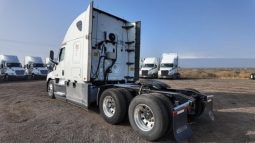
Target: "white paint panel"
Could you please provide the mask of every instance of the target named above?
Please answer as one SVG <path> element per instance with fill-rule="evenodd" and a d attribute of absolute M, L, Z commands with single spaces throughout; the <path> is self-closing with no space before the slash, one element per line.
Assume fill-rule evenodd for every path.
<path fill-rule="evenodd" d="M 80 42 L 80 41 L 76 42 L 75 41 L 73 48 L 73 64 L 80 64 L 81 62 L 81 53 L 82 55 L 81 48 L 82 48 Z"/>
<path fill-rule="evenodd" d="M 77 67 L 79 68 L 72 68 L 72 75 L 73 79 L 77 79 L 76 80 L 81 78 L 81 68 Z"/>

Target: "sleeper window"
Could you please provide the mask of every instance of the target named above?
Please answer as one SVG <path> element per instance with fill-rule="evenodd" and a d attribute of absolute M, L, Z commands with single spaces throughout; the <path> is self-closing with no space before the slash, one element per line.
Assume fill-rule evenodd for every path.
<path fill-rule="evenodd" d="M 77 27 L 79 31 L 82 31 L 82 21 L 78 21 L 76 24 Z"/>

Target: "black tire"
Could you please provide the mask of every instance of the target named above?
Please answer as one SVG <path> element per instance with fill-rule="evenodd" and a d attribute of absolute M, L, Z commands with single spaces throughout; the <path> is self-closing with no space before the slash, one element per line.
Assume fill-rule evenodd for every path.
<path fill-rule="evenodd" d="M 55 99 L 54 90 L 55 92 L 54 86 L 54 82 L 55 81 L 51 80 L 48 82 L 47 89 L 48 95 L 51 99 Z"/>
<path fill-rule="evenodd" d="M 35 80 L 35 75 L 33 73 L 31 76 L 32 81 L 33 80 Z"/>
<path fill-rule="evenodd" d="M 6 81 L 9 81 L 10 79 L 8 74 L 6 74 L 4 78 Z"/>
<path fill-rule="evenodd" d="M 166 127 L 166 131 L 171 130 L 172 128 L 172 123 L 171 125 L 172 121 L 172 117 L 173 119 L 172 114 L 172 110 L 174 107 L 172 103 L 169 98 L 168 99 L 165 95 L 158 93 L 151 93 L 150 95 L 154 96 L 159 99 L 161 100 L 161 101 L 164 105 L 166 109 L 168 114 L 167 113 L 166 118 L 170 119 L 169 120 L 169 124 L 167 128 Z"/>
<path fill-rule="evenodd" d="M 125 95 L 120 92 L 119 90 L 110 88 L 111 89 L 106 89 L 102 94 L 100 98 L 99 106 L 100 110 L 100 114 L 104 119 L 107 122 L 114 125 L 117 124 L 121 123 L 124 119 L 126 114 L 127 114 L 127 102 L 125 98 Z M 106 108 L 104 111 L 104 107 L 106 107 L 104 103 L 106 99 L 106 97 L 109 98 L 113 99 L 115 104 L 115 106 L 114 104 L 115 110 L 112 116 L 107 115 Z"/>
<path fill-rule="evenodd" d="M 168 113 L 164 105 L 160 99 L 148 94 L 144 95 L 140 95 L 135 97 L 131 102 L 129 108 L 129 120 L 131 125 L 135 132 L 137 132 L 140 136 L 149 141 L 154 141 L 159 139 L 163 136 L 164 136 L 166 132 L 169 125 L 169 119 L 167 116 Z M 144 130 L 140 128 L 137 122 L 137 119 L 135 119 L 135 113 L 137 109 L 137 107 L 142 106 L 143 106 L 145 105 L 150 108 L 153 114 L 154 120 L 154 125 L 151 129 L 147 130 Z M 141 113 L 140 110 L 139 113 Z M 143 120 L 145 119 L 140 119 Z M 143 124 L 146 125 L 148 124 Z"/>
<path fill-rule="evenodd" d="M 158 93 L 152 93 L 149 95 L 152 95 L 160 99 L 167 108 L 169 111 L 170 113 L 171 111 L 171 109 L 175 107 L 173 105 L 172 103 L 169 98 L 168 99 L 165 95 Z"/>
<path fill-rule="evenodd" d="M 177 80 L 181 79 L 181 77 L 180 73 L 178 73 L 177 72 L 176 77 Z"/>
<path fill-rule="evenodd" d="M 175 73 L 172 77 L 173 80 L 176 80 L 177 79 L 177 75 Z"/>
<path fill-rule="evenodd" d="M 25 75 L 24 80 L 28 80 L 28 76 L 26 76 Z"/>
<path fill-rule="evenodd" d="M 133 98 L 133 96 L 127 89 L 123 88 L 117 88 L 117 90 L 123 94 L 123 96 L 124 94 L 127 102 L 127 110 L 128 108 L 128 107 Z"/>
<path fill-rule="evenodd" d="M 158 78 L 158 73 L 156 73 L 155 75 L 154 73 L 154 78 Z"/>
<path fill-rule="evenodd" d="M 133 98 L 133 96 L 127 89 L 123 88 L 118 88 L 115 90 L 117 90 L 122 93 L 125 97 L 126 105 L 126 111 L 127 109 L 128 110 L 129 105 Z M 128 117 L 128 111 L 127 111 L 126 112 L 124 119 L 127 119 Z"/>

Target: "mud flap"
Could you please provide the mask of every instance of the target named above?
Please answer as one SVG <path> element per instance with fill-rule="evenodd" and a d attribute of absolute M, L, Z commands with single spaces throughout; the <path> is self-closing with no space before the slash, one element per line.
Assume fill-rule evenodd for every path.
<path fill-rule="evenodd" d="M 206 118 L 213 121 L 215 120 L 215 116 L 213 110 L 213 97 L 215 96 L 212 95 L 206 96 L 206 99 L 203 101 L 205 106 L 204 113 L 202 116 L 204 117 L 202 118 Z"/>
<path fill-rule="evenodd" d="M 187 140 L 192 137 L 192 132 L 191 128 L 188 123 L 187 114 L 187 107 L 189 104 L 190 103 L 186 103 L 186 104 L 179 106 L 175 108 L 174 107 L 173 114 L 173 121 L 172 119 L 173 124 L 173 128 L 174 136 L 177 142 L 182 142 Z"/>

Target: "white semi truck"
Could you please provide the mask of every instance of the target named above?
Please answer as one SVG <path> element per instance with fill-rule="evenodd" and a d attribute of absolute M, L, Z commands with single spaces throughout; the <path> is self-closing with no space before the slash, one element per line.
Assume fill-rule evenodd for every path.
<path fill-rule="evenodd" d="M 255 80 L 255 73 L 253 73 L 250 75 L 250 79 Z"/>
<path fill-rule="evenodd" d="M 48 73 L 48 69 L 47 68 L 43 62 L 42 58 L 40 57 L 26 56 L 25 59 L 24 65 L 26 74 L 27 74 L 30 79 L 46 79 Z"/>
<path fill-rule="evenodd" d="M 212 96 L 205 95 L 193 89 L 183 90 L 171 88 L 163 83 L 153 80 L 143 80 L 139 81 L 140 43 L 141 22 L 135 22 L 133 23 L 93 7 L 93 3 L 91 3 L 86 11 L 75 19 L 69 28 L 63 41 L 58 57 L 58 61 L 54 61 L 54 52 L 50 50 L 50 60 L 55 63 L 54 70 L 47 75 L 47 88 L 48 96 L 52 98 L 61 98 L 68 102 L 76 104 L 82 107 L 89 108 L 94 103 L 100 108 L 100 114 L 105 121 L 111 124 L 120 124 L 125 118 L 129 118 L 129 121 L 134 131 L 147 140 L 153 141 L 158 139 L 165 135 L 167 131 L 172 130 L 176 140 L 181 141 L 185 140 L 191 137 L 192 132 L 188 122 L 188 118 L 200 116 L 204 112 L 209 113 L 210 117 L 213 118 L 212 103 Z"/>
<path fill-rule="evenodd" d="M 143 62 L 142 68 L 140 69 L 140 73 L 139 73 L 141 78 L 156 78 L 158 77 L 159 63 L 158 59 L 155 57 L 147 57 L 149 58 L 145 58 L 145 60 Z"/>
<path fill-rule="evenodd" d="M 13 79 L 25 79 L 27 78 L 27 74 L 26 76 L 25 71 L 24 69 L 19 61 L 18 57 L 17 56 L 9 55 L 0 55 L 0 70 L 2 78 L 6 80 Z"/>
<path fill-rule="evenodd" d="M 161 59 L 159 72 L 158 73 L 158 77 L 161 78 L 167 78 L 178 79 L 180 78 L 180 74 L 178 72 L 178 54 L 176 53 L 163 53 Z"/>

